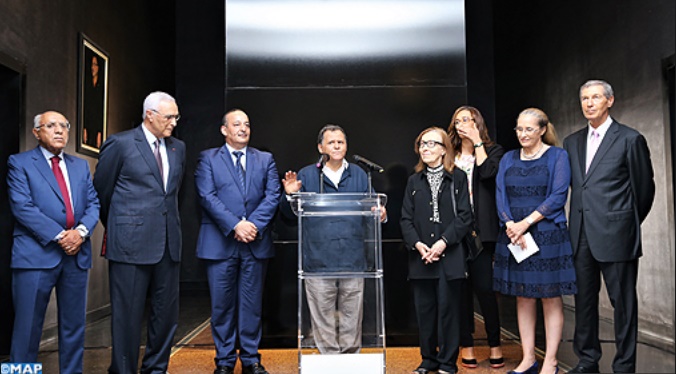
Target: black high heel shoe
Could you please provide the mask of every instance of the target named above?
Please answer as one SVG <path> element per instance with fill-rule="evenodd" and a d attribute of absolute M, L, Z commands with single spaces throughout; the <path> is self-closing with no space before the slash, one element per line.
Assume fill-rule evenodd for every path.
<path fill-rule="evenodd" d="M 536 360 L 531 367 L 526 370 L 522 372 L 519 372 L 511 370 L 506 373 L 509 374 L 538 374 L 538 363 Z"/>

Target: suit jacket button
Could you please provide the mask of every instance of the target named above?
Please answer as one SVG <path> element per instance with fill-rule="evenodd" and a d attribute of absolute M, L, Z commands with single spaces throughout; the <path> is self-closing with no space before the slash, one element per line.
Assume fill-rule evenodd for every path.
<path fill-rule="evenodd" d="M 431 217 L 430 216 L 429 221 L 433 221 L 433 217 Z"/>
<path fill-rule="evenodd" d="M 166 216 L 167 214 L 167 212 L 165 211 L 161 213 L 163 214 L 162 215 Z"/>
<path fill-rule="evenodd" d="M 432 233 L 431 236 L 432 237 L 434 237 L 436 235 Z"/>

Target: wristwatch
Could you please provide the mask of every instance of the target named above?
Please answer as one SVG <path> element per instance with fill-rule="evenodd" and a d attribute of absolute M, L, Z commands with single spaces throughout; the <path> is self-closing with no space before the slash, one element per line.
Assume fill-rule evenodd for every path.
<path fill-rule="evenodd" d="M 484 145 L 484 142 L 480 142 L 473 145 L 474 148 L 478 148 Z"/>
<path fill-rule="evenodd" d="M 532 226 L 534 224 L 534 220 L 529 216 L 528 215 L 525 219 L 525 221 L 530 225 L 528 226 Z"/>

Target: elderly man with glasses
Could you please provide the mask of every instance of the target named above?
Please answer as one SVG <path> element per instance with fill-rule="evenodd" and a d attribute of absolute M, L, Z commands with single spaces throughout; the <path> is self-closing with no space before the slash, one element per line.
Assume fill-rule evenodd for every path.
<path fill-rule="evenodd" d="M 89 234 L 98 223 L 99 203 L 92 181 L 88 163 L 84 160 L 64 152 L 69 136 L 70 124 L 61 113 L 50 111 L 35 116 L 32 134 L 37 138 L 38 147 L 9 157 L 7 180 L 11 210 L 16 220 L 12 250 L 12 288 L 15 317 L 10 356 L 10 361 L 16 363 L 36 363 L 46 310 L 52 290 L 56 289 L 58 306 L 59 366 L 61 373 L 83 373 L 83 365 L 86 299 L 88 271 L 92 264 Z"/>
<path fill-rule="evenodd" d="M 178 319 L 179 275 L 182 239 L 178 205 L 178 195 L 185 168 L 185 144 L 171 135 L 180 117 L 175 99 L 164 92 L 154 92 L 146 97 L 143 107 L 143 123 L 134 129 L 110 136 L 102 146 L 94 180 L 101 202 L 101 220 L 106 229 L 105 256 L 109 261 L 110 294 L 112 314 L 112 360 L 109 373 L 137 373 L 141 328 L 146 296 L 149 295 L 151 308 L 147 320 L 148 332 L 145 352 L 140 373 L 166 373 Z"/>

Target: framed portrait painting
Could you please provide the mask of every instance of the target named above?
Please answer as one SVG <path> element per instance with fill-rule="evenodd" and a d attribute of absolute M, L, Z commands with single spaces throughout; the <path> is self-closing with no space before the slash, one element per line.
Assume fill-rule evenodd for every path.
<path fill-rule="evenodd" d="M 108 54 L 82 33 L 79 37 L 78 91 L 77 141 L 77 152 L 98 158 L 99 151 L 107 135 L 108 72 L 109 60 Z"/>

